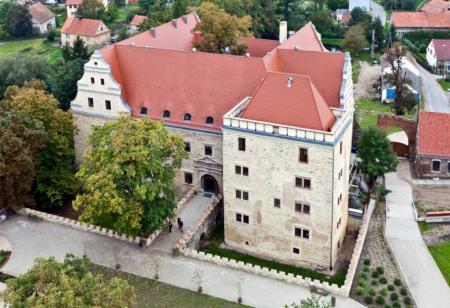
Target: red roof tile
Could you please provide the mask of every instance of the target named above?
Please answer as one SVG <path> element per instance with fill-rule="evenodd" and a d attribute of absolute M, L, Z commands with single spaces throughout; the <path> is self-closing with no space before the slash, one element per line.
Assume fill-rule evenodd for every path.
<path fill-rule="evenodd" d="M 246 51 L 253 57 L 263 57 L 269 52 L 275 49 L 279 44 L 280 43 L 276 40 L 261 39 L 253 38 L 242 37 L 238 39 L 238 43 L 240 44 L 244 44 L 248 45 Z"/>
<path fill-rule="evenodd" d="M 61 33 L 68 33 L 77 35 L 90 36 L 95 36 L 99 27 L 103 24 L 104 32 L 110 31 L 106 27 L 101 20 L 95 20 L 91 19 L 79 18 L 68 17 L 65 22 L 61 29 Z"/>
<path fill-rule="evenodd" d="M 80 5 L 83 1 L 84 0 L 66 0 L 66 5 Z"/>
<path fill-rule="evenodd" d="M 314 51 L 326 51 L 325 47 L 322 45 L 320 36 L 315 29 L 314 25 L 310 22 L 309 22 L 293 35 L 288 38 L 285 42 L 281 44 L 278 48 L 283 49 L 292 49 L 297 47 L 301 50 Z"/>
<path fill-rule="evenodd" d="M 439 156 L 450 157 L 450 113 L 442 113 L 422 111 L 419 113 L 418 128 L 417 152 L 422 155 Z"/>
<path fill-rule="evenodd" d="M 135 15 L 130 23 L 130 25 L 138 26 L 142 23 L 146 21 L 148 18 L 147 16 L 139 15 Z"/>
<path fill-rule="evenodd" d="M 29 10 L 30 14 L 35 21 L 39 23 L 42 23 L 50 19 L 55 17 L 54 13 L 44 5 L 40 2 L 38 2 L 34 4 L 30 6 L 29 5 Z"/>
<path fill-rule="evenodd" d="M 242 117 L 248 119 L 311 129 L 323 131 L 330 131 L 336 119 L 332 113 L 317 89 L 308 76 L 297 75 L 284 73 L 275 73 L 269 72 L 253 96 Z"/>
<path fill-rule="evenodd" d="M 442 13 L 411 12 L 392 12 L 391 22 L 398 28 L 450 28 L 450 10 Z"/>
<path fill-rule="evenodd" d="M 445 40 L 433 39 L 432 42 L 433 45 L 435 50 L 436 58 L 438 61 L 443 60 L 449 60 L 450 62 L 450 39 Z"/>
<path fill-rule="evenodd" d="M 422 13 L 423 12 L 434 13 L 440 13 L 450 9 L 450 2 L 442 0 L 431 0 L 421 8 Z"/>

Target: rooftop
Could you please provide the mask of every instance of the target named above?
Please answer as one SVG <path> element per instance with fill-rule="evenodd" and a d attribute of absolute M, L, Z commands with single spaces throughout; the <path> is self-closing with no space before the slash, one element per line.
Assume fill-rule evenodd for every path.
<path fill-rule="evenodd" d="M 417 150 L 418 154 L 424 155 L 450 157 L 450 114 L 444 113 L 422 111 L 419 113 L 418 126 L 418 131 Z"/>
<path fill-rule="evenodd" d="M 433 44 L 435 51 L 437 61 L 442 60 L 449 60 L 450 62 L 450 39 L 433 39 L 431 43 Z"/>
<path fill-rule="evenodd" d="M 148 18 L 147 16 L 139 15 L 135 15 L 130 23 L 130 25 L 138 26 L 142 23 L 146 21 Z"/>
<path fill-rule="evenodd" d="M 78 18 L 68 17 L 65 22 L 61 29 L 61 33 L 66 33 L 78 35 L 89 36 L 95 36 L 99 27 L 103 25 L 106 30 L 101 32 L 109 31 L 107 27 L 103 23 L 101 20 L 97 20 L 82 18 Z"/>
<path fill-rule="evenodd" d="M 36 3 L 30 6 L 29 7 L 29 11 L 32 18 L 34 20 L 38 23 L 42 23 L 50 19 L 55 17 L 54 13 L 51 11 L 44 5 L 40 2 L 36 2 Z"/>
<path fill-rule="evenodd" d="M 430 0 L 429 2 L 424 5 L 421 9 L 422 12 L 435 13 L 440 13 L 450 9 L 450 2 L 449 2 L 445 0 Z"/>
<path fill-rule="evenodd" d="M 445 12 L 439 13 L 415 12 L 393 12 L 391 19 L 392 23 L 398 28 L 450 28 L 450 10 Z"/>

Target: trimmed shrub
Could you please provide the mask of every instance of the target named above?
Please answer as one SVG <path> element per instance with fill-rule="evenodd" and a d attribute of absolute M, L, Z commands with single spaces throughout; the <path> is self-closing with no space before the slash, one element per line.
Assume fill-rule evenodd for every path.
<path fill-rule="evenodd" d="M 375 286 L 378 285 L 378 281 L 376 280 L 372 280 L 371 283 L 371 285 Z"/>
<path fill-rule="evenodd" d="M 377 302 L 375 303 L 382 305 L 380 304 L 384 304 L 385 300 L 384 297 L 380 296 L 377 296 L 375 301 Z"/>
<path fill-rule="evenodd" d="M 399 286 L 403 285 L 402 284 L 400 279 L 398 278 L 397 277 L 394 281 L 394 285 Z"/>
<path fill-rule="evenodd" d="M 365 266 L 363 269 L 363 272 L 367 272 L 366 273 L 370 272 L 370 267 L 369 266 Z"/>
<path fill-rule="evenodd" d="M 381 277 L 379 280 L 380 283 L 383 284 L 387 284 L 387 279 L 385 277 Z"/>
<path fill-rule="evenodd" d="M 360 274 L 360 279 L 366 280 L 368 276 L 367 277 L 367 273 L 364 272 Z"/>
<path fill-rule="evenodd" d="M 373 297 L 368 295 L 369 296 L 365 296 L 364 299 L 365 303 L 370 304 L 374 303 L 373 302 Z"/>
<path fill-rule="evenodd" d="M 387 287 L 389 291 L 394 291 L 395 289 L 394 285 L 390 284 L 387 286 Z"/>
<path fill-rule="evenodd" d="M 393 308 L 401 308 L 401 304 L 397 302 L 395 302 L 392 304 Z"/>
<path fill-rule="evenodd" d="M 376 295 L 376 291 L 375 288 L 370 288 L 368 292 L 370 294 L 368 295 L 375 296 Z"/>
<path fill-rule="evenodd" d="M 412 301 L 410 297 L 409 296 L 405 296 L 403 300 L 406 305 L 411 305 L 412 303 Z"/>
<path fill-rule="evenodd" d="M 365 288 L 366 286 L 366 281 L 362 280 L 359 280 L 358 286 L 359 285 L 361 287 Z"/>
<path fill-rule="evenodd" d="M 371 262 L 370 258 L 367 258 L 364 260 L 364 264 L 365 266 L 369 266 L 371 263 Z"/>
<path fill-rule="evenodd" d="M 384 268 L 382 267 L 377 267 L 376 270 L 379 274 L 383 274 L 384 272 Z"/>
<path fill-rule="evenodd" d="M 382 296 L 386 296 L 387 294 L 387 289 L 386 288 L 382 288 L 380 291 L 380 293 Z"/>
<path fill-rule="evenodd" d="M 397 301 L 399 297 L 397 293 L 394 292 L 390 294 L 390 299 L 393 301 Z"/>
<path fill-rule="evenodd" d="M 374 271 L 371 273 L 371 277 L 374 278 L 378 278 L 380 274 L 376 271 Z"/>
<path fill-rule="evenodd" d="M 407 289 L 403 287 L 401 287 L 400 290 L 400 294 L 404 296 L 406 296 L 408 293 Z"/>
<path fill-rule="evenodd" d="M 365 292 L 365 288 L 360 286 L 356 288 L 356 294 L 359 295 L 363 295 Z"/>

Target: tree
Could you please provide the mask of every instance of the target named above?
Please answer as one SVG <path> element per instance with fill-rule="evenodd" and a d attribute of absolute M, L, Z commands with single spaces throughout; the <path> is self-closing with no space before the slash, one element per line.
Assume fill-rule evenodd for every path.
<path fill-rule="evenodd" d="M 7 87 L 11 85 L 23 86 L 24 83 L 34 78 L 37 79 L 46 80 L 50 69 L 46 59 L 41 56 L 32 56 L 21 54 L 15 54 L 10 56 L 0 57 L 0 99 L 2 98 Z"/>
<path fill-rule="evenodd" d="M 84 0 L 78 7 L 77 11 L 76 13 L 78 17 L 93 19 L 101 19 L 101 18 L 105 12 L 105 11 L 104 7 L 102 3 L 96 0 Z"/>
<path fill-rule="evenodd" d="M 194 42 L 194 47 L 201 51 L 213 53 L 224 53 L 229 52 L 233 54 L 243 54 L 245 51 L 246 45 L 240 44 L 237 43 L 237 37 L 245 37 L 250 35 L 251 18 L 247 16 L 240 18 L 227 14 L 224 10 L 209 2 L 205 2 L 195 10 L 201 18 L 201 22 L 196 25 L 193 31 L 200 31 L 202 36 L 199 41 Z"/>
<path fill-rule="evenodd" d="M 115 277 L 108 281 L 101 275 L 95 275 L 89 271 L 89 260 L 86 258 L 81 259 L 71 254 L 67 254 L 63 262 L 58 262 L 54 257 L 46 258 L 37 258 L 34 262 L 33 266 L 24 274 L 12 279 L 6 280 L 7 288 L 2 296 L 5 302 L 12 307 L 47 307 L 51 308 L 64 307 L 99 307 L 110 308 L 133 307 L 136 299 L 134 288 L 125 280 Z"/>
<path fill-rule="evenodd" d="M 371 16 L 366 10 L 359 7 L 355 7 L 352 11 L 351 14 L 351 18 L 350 25 L 354 25 L 362 23 L 368 24 L 372 21 L 372 17 Z"/>
<path fill-rule="evenodd" d="M 114 121 L 108 122 L 101 127 L 96 127 L 87 142 L 90 148 L 84 153 L 84 161 L 78 173 L 78 177 L 83 185 L 83 192 L 75 199 L 74 206 L 76 210 L 83 210 L 80 220 L 86 222 L 113 229 L 122 233 L 134 235 L 140 232 L 149 233 L 163 226 L 166 218 L 174 216 L 175 200 L 175 187 L 173 182 L 176 169 L 180 167 L 182 159 L 187 157 L 182 139 L 169 133 L 161 123 L 145 119 L 136 119 L 129 117 L 121 117 Z"/>
<path fill-rule="evenodd" d="M 327 0 L 327 5 L 330 11 L 335 11 L 338 9 L 347 9 L 348 7 L 348 0 Z"/>
<path fill-rule="evenodd" d="M 354 55 L 358 55 L 363 48 L 368 45 L 368 43 L 365 36 L 365 32 L 363 27 L 359 24 L 353 26 L 348 29 L 342 42 L 341 43 L 341 47 L 349 51 Z"/>
<path fill-rule="evenodd" d="M 38 150 L 44 146 L 45 133 L 44 128 L 40 122 L 30 118 L 21 112 L 12 109 L 7 101 L 1 101 L 0 106 L 0 208 L 12 208 L 17 209 L 33 203 L 33 199 L 30 194 L 35 179 L 36 173 L 34 163 Z"/>
<path fill-rule="evenodd" d="M 19 37 L 23 37 L 28 36 L 32 34 L 33 28 L 30 14 L 27 7 L 16 4 L 9 7 L 5 14 L 4 20 L 4 24 L 6 29 L 12 36 Z"/>
<path fill-rule="evenodd" d="M 363 130 L 358 143 L 360 163 L 358 165 L 364 174 L 368 175 L 372 183 L 375 178 L 383 175 L 386 173 L 395 171 L 398 164 L 398 160 L 395 155 L 385 133 L 376 127 L 370 127 Z"/>
<path fill-rule="evenodd" d="M 172 7 L 172 14 L 173 18 L 178 18 L 183 15 L 189 12 L 190 7 L 192 7 L 198 4 L 198 1 L 196 0 L 175 0 Z"/>
<path fill-rule="evenodd" d="M 50 79 L 50 89 L 55 97 L 59 102 L 61 109 L 66 110 L 70 109 L 70 104 L 75 98 L 78 90 L 77 85 L 77 81 L 80 80 L 84 73 L 84 67 L 85 61 L 80 59 L 75 60 L 60 64 L 56 67 Z"/>
<path fill-rule="evenodd" d="M 377 42 L 379 49 L 381 46 L 386 47 L 384 46 L 386 45 L 383 46 L 383 41 L 384 43 L 385 37 L 384 28 L 381 21 L 379 17 L 377 17 L 371 24 L 369 28 L 370 36 L 371 39 L 372 35 L 372 30 L 375 30 L 375 38 Z"/>
<path fill-rule="evenodd" d="M 332 32 L 335 22 L 334 24 L 334 19 L 330 16 L 329 12 L 325 10 L 323 10 L 313 14 L 310 16 L 310 20 L 315 26 L 317 31 L 322 34 L 328 32 L 326 33 Z"/>
<path fill-rule="evenodd" d="M 8 96 L 6 99 L 11 108 L 38 122 L 45 129 L 45 137 L 43 141 L 43 146 L 38 153 L 34 162 L 35 169 L 37 174 L 35 183 L 33 186 L 33 192 L 39 208 L 47 209 L 63 205 L 63 201 L 66 196 L 74 193 L 77 187 L 77 183 L 75 177 L 73 137 L 75 128 L 72 121 L 72 115 L 61 110 L 58 103 L 54 97 L 45 91 L 45 83 L 41 81 L 34 81 L 26 84 L 22 89 L 16 86 L 9 87 L 7 91 Z"/>
<path fill-rule="evenodd" d="M 293 304 L 289 307 L 296 308 L 331 308 L 331 306 L 330 302 L 325 299 L 321 299 L 321 298 L 322 297 L 313 295 L 309 297 L 301 300 L 300 299 L 300 304 L 296 304 L 296 303 Z"/>
<path fill-rule="evenodd" d="M 86 46 L 85 45 L 84 41 L 79 37 L 77 37 L 74 42 L 73 47 L 69 47 L 71 46 L 67 44 L 63 47 L 63 57 L 66 62 L 78 59 L 87 60 L 89 59 L 90 55 Z"/>
<path fill-rule="evenodd" d="M 390 66 L 391 72 L 384 75 L 384 80 L 389 86 L 394 87 L 395 93 L 395 98 L 392 107 L 397 115 L 402 115 L 406 112 L 410 112 L 414 111 L 417 104 L 414 96 L 409 87 L 411 80 L 407 77 L 406 73 L 403 69 L 403 61 L 407 52 L 405 47 L 398 43 L 394 43 L 392 47 L 385 49 L 386 59 Z"/>
<path fill-rule="evenodd" d="M 279 14 L 277 14 L 277 5 L 275 0 L 255 0 L 250 3 L 248 11 L 252 19 L 252 31 L 256 37 L 259 37 L 269 39 L 278 39 L 279 24 L 280 18 Z"/>

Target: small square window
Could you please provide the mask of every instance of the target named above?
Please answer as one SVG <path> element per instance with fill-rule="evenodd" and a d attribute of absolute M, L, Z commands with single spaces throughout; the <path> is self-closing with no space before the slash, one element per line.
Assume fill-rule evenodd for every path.
<path fill-rule="evenodd" d="M 306 214 L 310 214 L 310 205 L 306 204 L 303 204 L 303 213 Z"/>
<path fill-rule="evenodd" d="M 208 156 L 212 156 L 212 146 L 206 145 L 205 148 L 205 155 Z"/>
<path fill-rule="evenodd" d="M 241 174 L 241 166 L 237 165 L 235 167 L 235 173 L 237 174 Z"/>
<path fill-rule="evenodd" d="M 243 215 L 243 222 L 247 224 L 249 224 L 249 216 L 247 215 Z"/>
<path fill-rule="evenodd" d="M 249 200 L 249 193 L 245 191 L 242 192 L 243 200 Z"/>
<path fill-rule="evenodd" d="M 302 204 L 300 203 L 295 203 L 295 212 L 297 212 L 301 213 L 302 211 Z"/>
<path fill-rule="evenodd" d="M 303 238 L 308 239 L 309 239 L 310 235 L 310 231 L 306 229 L 303 229 Z"/>
<path fill-rule="evenodd" d="M 298 177 L 296 177 L 295 180 L 295 186 L 298 187 L 303 187 L 303 183 L 302 178 Z"/>
<path fill-rule="evenodd" d="M 91 84 L 94 84 L 95 82 L 95 81 L 94 77 L 91 77 L 90 80 L 91 80 Z"/>
<path fill-rule="evenodd" d="M 449 174 L 450 172 L 450 162 L 449 160 L 447 170 Z"/>
<path fill-rule="evenodd" d="M 248 176 L 249 175 L 249 171 L 248 167 L 242 167 L 242 173 L 244 176 Z"/>
<path fill-rule="evenodd" d="M 309 179 L 303 179 L 303 187 L 309 189 L 311 188 L 311 180 Z"/>
<path fill-rule="evenodd" d="M 300 148 L 299 159 L 300 162 L 304 163 L 308 163 L 308 149 L 304 148 Z"/>
<path fill-rule="evenodd" d="M 191 144 L 189 142 L 185 142 L 184 144 L 184 148 L 186 152 L 191 152 Z"/>
<path fill-rule="evenodd" d="M 301 233 L 302 229 L 299 228 L 295 228 L 295 236 L 297 237 L 301 237 Z"/>
<path fill-rule="evenodd" d="M 93 98 L 89 97 L 88 100 L 88 106 L 92 108 L 93 106 L 94 108 L 94 102 Z"/>
<path fill-rule="evenodd" d="M 242 191 L 240 190 L 235 190 L 235 195 L 237 199 L 242 199 Z"/>
<path fill-rule="evenodd" d="M 109 100 L 105 100 L 105 107 L 107 110 L 111 110 L 111 101 Z"/>
<path fill-rule="evenodd" d="M 275 198 L 274 201 L 274 207 L 279 208 L 281 207 L 281 200 L 277 198 Z"/>
<path fill-rule="evenodd" d="M 241 222 L 242 222 L 242 214 L 238 213 L 236 213 L 236 221 Z"/>
<path fill-rule="evenodd" d="M 295 248 L 294 246 L 293 251 L 294 254 L 299 254 L 300 252 L 299 248 Z"/>
<path fill-rule="evenodd" d="M 101 78 L 100 81 L 101 81 L 101 85 L 104 85 L 105 83 L 103 78 Z"/>
<path fill-rule="evenodd" d="M 432 163 L 432 171 L 437 172 L 441 171 L 440 170 L 440 165 L 441 161 L 439 160 L 433 160 Z"/>
<path fill-rule="evenodd" d="M 239 137 L 238 140 L 238 147 L 239 151 L 245 151 L 246 149 L 246 139 L 241 137 Z"/>
<path fill-rule="evenodd" d="M 193 182 L 193 174 L 189 172 L 185 172 L 184 175 L 185 183 L 188 184 L 192 184 Z"/>

